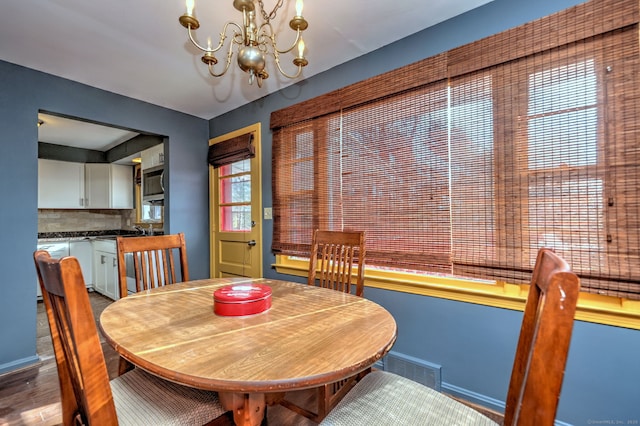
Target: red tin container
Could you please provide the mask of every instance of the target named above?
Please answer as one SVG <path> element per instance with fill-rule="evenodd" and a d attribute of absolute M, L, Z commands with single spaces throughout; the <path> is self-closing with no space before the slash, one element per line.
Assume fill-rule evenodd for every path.
<path fill-rule="evenodd" d="M 223 316 L 242 316 L 256 314 L 267 310 L 271 307 L 272 293 L 272 288 L 266 285 L 249 283 L 236 284 L 223 287 L 215 291 L 213 296 L 214 300 L 214 313 Z"/>

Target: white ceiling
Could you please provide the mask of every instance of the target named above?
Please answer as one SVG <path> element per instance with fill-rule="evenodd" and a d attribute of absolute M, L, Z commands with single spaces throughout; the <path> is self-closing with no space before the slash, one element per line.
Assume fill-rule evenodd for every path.
<path fill-rule="evenodd" d="M 39 113 L 37 118 L 41 123 L 38 129 L 38 141 L 59 145 L 102 151 L 106 151 L 138 135 L 138 133 L 120 129 L 61 117 L 47 114 Z"/>
<path fill-rule="evenodd" d="M 98 1 L 76 0 L 7 0 L 0 2 L 0 59 L 206 119 L 215 117 L 296 82 L 280 77 L 276 70 L 266 68 L 270 75 L 261 88 L 248 85 L 247 76 L 235 65 L 235 54 L 229 72 L 222 78 L 210 77 L 198 51 L 188 42 L 186 30 L 178 23 L 178 17 L 185 12 L 184 0 L 120 0 Z M 310 24 L 304 35 L 308 63 L 301 78 L 309 77 L 488 2 L 492 0 L 407 0 L 385 1 L 357 0 L 305 0 L 303 15 Z M 202 24 L 196 35 L 201 44 L 205 44 L 209 35 L 215 42 L 226 20 L 241 21 L 241 14 L 233 8 L 231 0 L 198 0 L 194 11 Z M 274 22 L 284 45 L 293 41 L 293 33 L 287 25 L 294 12 L 295 0 L 285 0 Z M 281 56 L 281 64 L 292 72 L 291 56 Z M 263 0 L 268 12 L 275 6 L 275 0 Z M 221 64 L 225 59 L 219 53 Z"/>

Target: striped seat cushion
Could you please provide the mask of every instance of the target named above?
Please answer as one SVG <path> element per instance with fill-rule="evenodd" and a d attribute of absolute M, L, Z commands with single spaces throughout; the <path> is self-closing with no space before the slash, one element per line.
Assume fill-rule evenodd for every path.
<path fill-rule="evenodd" d="M 205 391 L 183 386 L 161 379 L 146 372 L 139 368 L 135 368 L 131 371 L 114 379 L 110 382 L 118 419 L 120 425 L 203 425 L 220 416 L 225 412 L 220 403 L 216 392 Z"/>
<path fill-rule="evenodd" d="M 498 425 L 485 416 L 467 406 L 423 385 L 395 374 L 379 371 L 374 371 L 363 378 L 326 417 L 319 425 L 326 426 L 353 426 L 392 425 L 468 425 L 479 426 Z"/>

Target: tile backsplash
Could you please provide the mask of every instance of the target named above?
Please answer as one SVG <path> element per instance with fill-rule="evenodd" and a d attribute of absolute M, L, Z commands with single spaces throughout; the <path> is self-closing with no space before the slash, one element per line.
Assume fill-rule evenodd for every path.
<path fill-rule="evenodd" d="M 113 230 L 121 229 L 126 230 L 132 229 L 135 222 L 136 214 L 135 209 L 127 210 L 106 209 L 102 210 L 64 209 L 38 209 L 38 233 L 52 232 L 90 231 Z"/>

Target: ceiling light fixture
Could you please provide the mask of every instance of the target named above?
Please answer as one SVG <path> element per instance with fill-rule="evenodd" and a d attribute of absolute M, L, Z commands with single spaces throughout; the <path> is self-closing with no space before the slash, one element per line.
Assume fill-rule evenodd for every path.
<path fill-rule="evenodd" d="M 209 73 L 214 77 L 223 76 L 228 70 L 232 60 L 234 44 L 238 45 L 237 54 L 237 63 L 240 68 L 249 74 L 249 83 L 257 82 L 258 86 L 262 88 L 262 81 L 270 76 L 265 69 L 267 55 L 273 55 L 278 70 L 284 76 L 291 79 L 297 78 L 301 74 L 302 68 L 309 63 L 304 56 L 305 45 L 301 34 L 308 27 L 308 23 L 302 16 L 303 0 L 296 0 L 296 14 L 289 23 L 290 28 L 296 32 L 296 39 L 289 48 L 282 50 L 278 48 L 276 41 L 276 35 L 270 21 L 275 19 L 277 11 L 282 7 L 284 0 L 278 0 L 271 13 L 267 14 L 264 9 L 263 0 L 233 0 L 233 7 L 243 14 L 243 21 L 242 25 L 230 21 L 224 25 L 217 47 L 213 48 L 209 37 L 207 47 L 200 46 L 194 38 L 193 31 L 199 28 L 200 24 L 194 14 L 195 0 L 186 0 L 186 13 L 179 17 L 179 22 L 187 29 L 190 41 L 199 49 L 204 52 L 201 60 L 208 65 Z M 214 72 L 214 66 L 218 63 L 218 59 L 213 55 L 225 45 L 229 26 L 234 27 L 226 58 L 226 64 L 220 73 Z M 291 52 L 297 46 L 298 52 L 292 63 L 298 68 L 294 75 L 287 74 L 281 67 L 279 55 Z M 256 20 L 257 6 L 257 2 L 262 19 L 262 23 L 258 26 Z"/>

